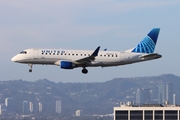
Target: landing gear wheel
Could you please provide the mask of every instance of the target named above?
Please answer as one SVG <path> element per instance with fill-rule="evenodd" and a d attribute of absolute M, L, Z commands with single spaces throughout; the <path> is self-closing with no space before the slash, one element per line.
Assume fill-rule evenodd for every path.
<path fill-rule="evenodd" d="M 32 69 L 29 69 L 30 74 L 32 71 Z"/>
<path fill-rule="evenodd" d="M 29 72 L 31 73 L 32 72 L 32 68 L 33 64 L 28 64 L 30 67 Z"/>
<path fill-rule="evenodd" d="M 88 70 L 84 68 L 83 67 L 82 72 L 83 74 L 87 74 L 88 72 Z"/>

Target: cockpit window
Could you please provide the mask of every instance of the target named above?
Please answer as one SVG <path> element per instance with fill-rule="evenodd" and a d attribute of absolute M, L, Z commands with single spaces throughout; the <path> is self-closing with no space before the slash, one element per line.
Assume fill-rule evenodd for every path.
<path fill-rule="evenodd" d="M 20 54 L 27 54 L 27 51 L 21 51 Z"/>

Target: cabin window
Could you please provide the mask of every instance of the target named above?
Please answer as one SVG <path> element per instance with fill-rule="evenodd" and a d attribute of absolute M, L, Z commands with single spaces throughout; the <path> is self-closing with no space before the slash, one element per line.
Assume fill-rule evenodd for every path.
<path fill-rule="evenodd" d="M 110 57 L 110 55 L 107 56 Z"/>
<path fill-rule="evenodd" d="M 75 55 L 73 54 L 72 54 L 73 56 Z"/>
<path fill-rule="evenodd" d="M 86 56 L 86 54 L 83 55 Z"/>
<path fill-rule="evenodd" d="M 117 58 L 117 55 L 116 56 Z"/>
<path fill-rule="evenodd" d="M 51 55 L 51 53 L 48 54 Z"/>
<path fill-rule="evenodd" d="M 87 55 L 90 56 L 90 54 Z"/>
<path fill-rule="evenodd" d="M 46 54 L 47 56 L 47 53 Z"/>
<path fill-rule="evenodd" d="M 103 56 L 106 57 L 106 55 Z"/>
<path fill-rule="evenodd" d="M 75 55 L 78 56 L 78 54 Z"/>
<path fill-rule="evenodd" d="M 67 53 L 63 54 L 66 55 L 66 54 Z"/>
<path fill-rule="evenodd" d="M 52 54 L 55 55 L 55 53 Z"/>
<path fill-rule="evenodd" d="M 59 53 L 56 54 L 59 55 Z"/>
<path fill-rule="evenodd" d="M 60 54 L 63 55 L 63 53 Z"/>
<path fill-rule="evenodd" d="M 100 55 L 101 57 L 103 56 L 101 55 Z"/>
<path fill-rule="evenodd" d="M 82 54 L 81 55 L 82 57 Z"/>
<path fill-rule="evenodd" d="M 71 53 L 67 54 L 70 55 L 70 54 Z"/>
<path fill-rule="evenodd" d="M 111 56 L 114 57 L 114 55 Z"/>

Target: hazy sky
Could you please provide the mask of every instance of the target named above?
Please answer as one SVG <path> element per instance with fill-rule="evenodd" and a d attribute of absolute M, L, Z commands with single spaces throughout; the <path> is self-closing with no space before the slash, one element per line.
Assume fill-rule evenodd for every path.
<path fill-rule="evenodd" d="M 45 78 L 57 82 L 98 82 L 110 80 L 114 78 L 125 77 L 132 77 L 151 76 L 171 73 L 180 76 L 180 67 L 179 63 L 180 59 L 180 0 L 130 0 L 126 1 L 122 0 L 45 0 L 18 0 L 14 1 L 6 0 L 0 0 L 0 52 L 1 56 L 0 69 L 1 72 L 0 77 L 0 81 L 5 80 L 23 79 L 24 80 L 33 81 Z M 155 52 L 157 52 L 163 56 L 161 59 L 116 67 L 100 68 L 102 67 L 92 68 L 88 68 L 89 72 L 86 76 L 80 72 L 82 68 L 78 68 L 71 70 L 65 70 L 61 69 L 57 66 L 50 66 L 34 65 L 32 74 L 28 72 L 29 66 L 25 64 L 20 64 L 11 62 L 11 58 L 23 50 L 29 48 L 50 48 L 85 49 L 93 50 L 100 45 L 102 51 L 105 47 L 109 50 L 126 50 L 136 46 L 153 27 L 159 27 L 161 29 Z"/>

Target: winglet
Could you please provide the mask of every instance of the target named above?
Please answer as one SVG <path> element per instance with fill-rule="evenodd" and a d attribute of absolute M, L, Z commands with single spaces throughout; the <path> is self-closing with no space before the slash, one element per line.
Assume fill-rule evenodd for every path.
<path fill-rule="evenodd" d="M 93 52 L 91 56 L 95 56 L 93 57 L 98 56 L 98 51 L 99 53 L 100 46 L 98 46 L 94 52 Z"/>

